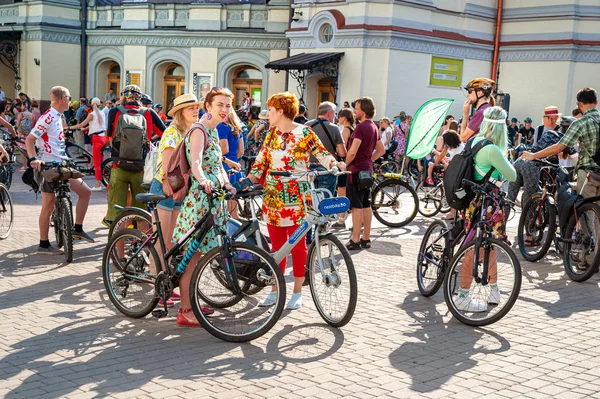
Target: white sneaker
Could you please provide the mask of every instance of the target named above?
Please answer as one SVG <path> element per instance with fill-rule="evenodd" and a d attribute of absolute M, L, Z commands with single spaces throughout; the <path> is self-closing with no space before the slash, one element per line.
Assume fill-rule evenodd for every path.
<path fill-rule="evenodd" d="M 500 303 L 501 297 L 499 288 L 497 286 L 495 287 L 491 287 L 491 288 L 487 301 L 487 303 L 493 305 L 497 305 Z"/>
<path fill-rule="evenodd" d="M 260 307 L 269 307 L 275 305 L 276 302 L 278 297 L 277 292 L 270 292 L 263 300 L 257 305 Z"/>
<path fill-rule="evenodd" d="M 301 292 L 297 293 L 293 293 L 286 307 L 286 309 L 291 310 L 296 310 L 302 307 L 303 303 L 302 294 Z"/>
<path fill-rule="evenodd" d="M 105 189 L 105 188 L 101 186 L 99 187 L 92 187 L 90 190 L 93 192 L 97 192 L 104 191 Z"/>
<path fill-rule="evenodd" d="M 478 313 L 486 311 L 487 305 L 479 301 L 475 300 L 471 298 L 470 294 L 463 297 L 458 296 L 454 302 L 458 310 L 466 312 Z"/>

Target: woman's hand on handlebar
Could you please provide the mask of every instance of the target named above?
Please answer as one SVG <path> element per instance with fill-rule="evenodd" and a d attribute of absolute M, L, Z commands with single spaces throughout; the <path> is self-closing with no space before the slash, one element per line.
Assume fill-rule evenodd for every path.
<path fill-rule="evenodd" d="M 334 162 L 332 165 L 332 169 L 334 167 L 336 167 L 341 171 L 346 171 L 347 167 L 347 165 L 342 161 L 338 162 Z"/>
<path fill-rule="evenodd" d="M 223 187 L 233 195 L 235 195 L 237 191 L 235 187 L 229 183 L 226 183 Z"/>
<path fill-rule="evenodd" d="M 213 182 L 210 180 L 208 179 L 207 179 L 200 181 L 199 184 L 207 194 L 210 194 L 212 191 L 213 186 Z"/>
<path fill-rule="evenodd" d="M 30 166 L 31 167 L 36 170 L 40 172 L 44 163 L 43 161 L 37 159 L 33 159 L 35 160 L 28 162 Z"/>

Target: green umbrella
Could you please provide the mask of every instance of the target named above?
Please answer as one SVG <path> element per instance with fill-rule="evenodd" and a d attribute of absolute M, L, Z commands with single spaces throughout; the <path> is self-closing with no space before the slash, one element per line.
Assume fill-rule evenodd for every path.
<path fill-rule="evenodd" d="M 405 154 L 412 159 L 419 159 L 429 154 L 433 149 L 439 132 L 447 114 L 454 100 L 447 98 L 430 99 L 419 108 L 414 117 L 408 135 Z"/>

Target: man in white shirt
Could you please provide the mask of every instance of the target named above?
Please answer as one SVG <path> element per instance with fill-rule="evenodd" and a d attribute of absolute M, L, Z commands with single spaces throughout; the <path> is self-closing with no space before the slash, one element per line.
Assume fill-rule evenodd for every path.
<path fill-rule="evenodd" d="M 38 120 L 35 126 L 25 140 L 30 166 L 40 173 L 45 162 L 59 162 L 68 159 L 65 149 L 64 133 L 61 116 L 68 109 L 71 98 L 69 91 L 64 87 L 56 86 L 51 89 L 50 96 L 51 106 Z M 50 245 L 49 238 L 50 219 L 53 211 L 55 198 L 54 189 L 57 183 L 51 183 L 41 179 L 40 188 L 42 199 L 42 207 L 39 219 L 40 241 L 37 253 L 48 255 L 62 254 L 61 250 Z M 75 224 L 73 234 L 73 239 L 83 239 L 91 242 L 95 241 L 83 231 L 82 226 L 91 196 L 91 189 L 80 179 L 71 179 L 69 182 L 70 188 L 78 197 L 75 215 Z M 39 160 L 36 156 L 35 145 L 38 141 Z"/>
<path fill-rule="evenodd" d="M 102 110 L 102 111 L 104 114 L 104 122 L 105 126 L 104 127 L 106 132 L 108 125 L 108 115 L 110 111 L 110 109 L 112 109 L 114 105 L 114 103 L 112 100 L 108 100 L 105 102 L 105 106 Z"/>

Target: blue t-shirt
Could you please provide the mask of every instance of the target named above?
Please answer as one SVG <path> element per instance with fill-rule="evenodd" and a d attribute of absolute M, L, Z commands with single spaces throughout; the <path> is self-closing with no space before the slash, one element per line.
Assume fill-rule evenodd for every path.
<path fill-rule="evenodd" d="M 240 139 L 243 139 L 241 134 L 235 137 L 230 126 L 224 123 L 222 123 L 217 126 L 218 135 L 220 140 L 224 139 L 227 140 L 229 148 L 229 152 L 223 156 L 234 162 L 238 162 L 237 152 Z M 230 169 L 229 166 L 223 163 L 224 168 L 226 171 Z"/>

